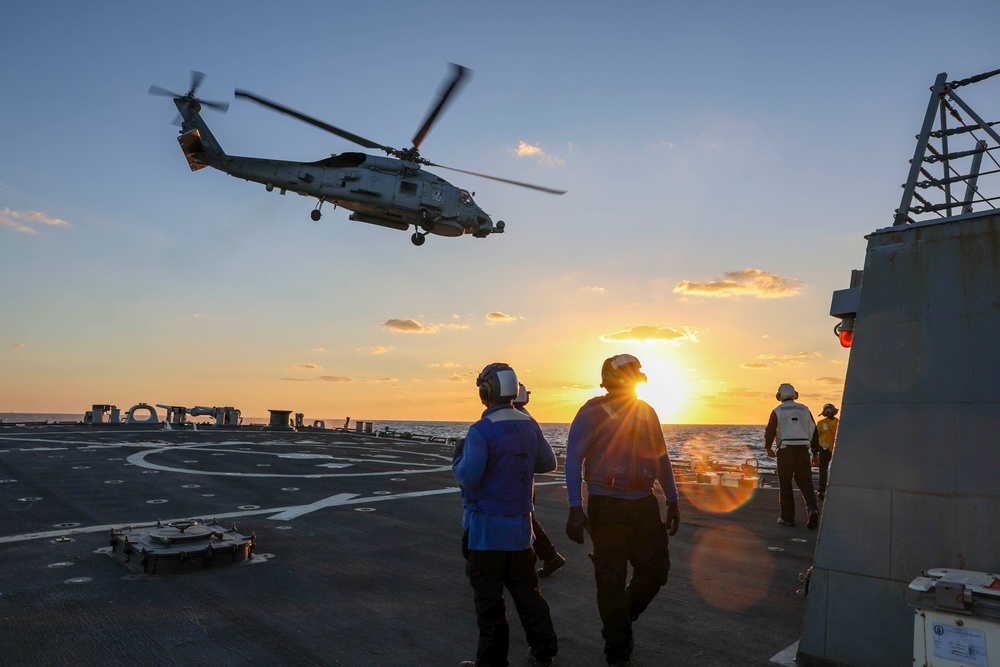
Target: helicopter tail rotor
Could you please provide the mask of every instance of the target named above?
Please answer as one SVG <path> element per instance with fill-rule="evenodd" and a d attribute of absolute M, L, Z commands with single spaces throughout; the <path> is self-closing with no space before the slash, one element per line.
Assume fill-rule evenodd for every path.
<path fill-rule="evenodd" d="M 149 89 L 148 94 L 172 97 L 176 99 L 181 98 L 185 99 L 190 103 L 197 103 L 201 106 L 215 109 L 225 113 L 228 109 L 230 105 L 226 102 L 220 102 L 198 99 L 195 94 L 197 90 L 201 85 L 205 77 L 204 73 L 192 70 L 191 75 L 190 90 L 186 93 L 182 94 L 171 91 L 156 85 L 152 85 Z"/>

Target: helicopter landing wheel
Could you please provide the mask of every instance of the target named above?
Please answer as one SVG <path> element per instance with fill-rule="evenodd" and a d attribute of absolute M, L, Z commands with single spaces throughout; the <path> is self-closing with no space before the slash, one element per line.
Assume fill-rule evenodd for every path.
<path fill-rule="evenodd" d="M 414 233 L 411 237 L 411 242 L 416 246 L 422 246 L 425 242 L 425 236 L 418 233 Z"/>
<path fill-rule="evenodd" d="M 312 211 L 311 212 L 310 216 L 313 221 L 318 221 L 321 219 L 322 215 L 321 211 L 317 208 Z"/>

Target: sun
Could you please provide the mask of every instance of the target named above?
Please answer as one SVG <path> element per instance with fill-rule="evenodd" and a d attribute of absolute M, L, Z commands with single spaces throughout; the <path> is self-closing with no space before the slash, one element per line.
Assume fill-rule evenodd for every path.
<path fill-rule="evenodd" d="M 686 383 L 682 380 L 673 364 L 664 358 L 648 354 L 639 357 L 642 368 L 647 377 L 647 382 L 639 385 L 637 389 L 639 397 L 651 405 L 656 411 L 660 421 L 664 423 L 677 420 L 684 413 L 688 390 Z"/>

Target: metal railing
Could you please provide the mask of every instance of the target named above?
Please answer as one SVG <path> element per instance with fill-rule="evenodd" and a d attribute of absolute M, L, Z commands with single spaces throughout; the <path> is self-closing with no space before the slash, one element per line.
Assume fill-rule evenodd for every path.
<path fill-rule="evenodd" d="M 1000 165 L 993 153 L 1000 149 L 1000 135 L 993 129 L 1000 121 L 986 122 L 955 91 L 961 87 L 988 79 L 1000 73 L 1000 69 L 965 79 L 948 82 L 946 73 L 939 74 L 935 81 L 915 150 L 899 207 L 895 213 L 894 225 L 914 223 L 934 217 L 946 218 L 971 212 L 975 209 L 996 208 L 994 202 L 1000 199 Z M 994 196 L 987 196 L 991 187 L 998 193 Z M 990 161 L 983 170 L 984 157 Z M 949 127 L 949 119 L 958 124 Z"/>

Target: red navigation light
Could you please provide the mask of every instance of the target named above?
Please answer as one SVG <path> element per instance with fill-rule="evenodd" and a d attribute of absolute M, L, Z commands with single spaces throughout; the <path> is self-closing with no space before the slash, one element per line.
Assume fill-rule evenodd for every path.
<path fill-rule="evenodd" d="M 843 330 L 843 329 L 839 331 L 839 336 L 840 344 L 845 348 L 851 348 L 853 339 L 853 330 Z"/>

